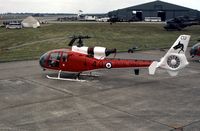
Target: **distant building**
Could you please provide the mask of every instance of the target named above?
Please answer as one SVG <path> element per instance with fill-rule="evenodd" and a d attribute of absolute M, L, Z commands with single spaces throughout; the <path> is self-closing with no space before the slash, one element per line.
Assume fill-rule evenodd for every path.
<path fill-rule="evenodd" d="M 116 17 L 121 21 L 138 20 L 140 21 L 145 20 L 145 17 L 160 17 L 161 19 L 161 21 L 165 21 L 165 20 L 180 16 L 185 16 L 196 17 L 200 17 L 200 12 L 197 10 L 192 9 L 185 7 L 169 3 L 158 0 L 155 1 L 138 5 L 121 9 L 115 10 L 108 13 L 108 16 L 111 17 Z"/>
<path fill-rule="evenodd" d="M 40 24 L 38 20 L 31 16 L 28 16 L 28 17 L 24 19 L 21 23 L 23 27 L 27 27 L 36 28 L 40 27 Z"/>
<path fill-rule="evenodd" d="M 97 17 L 95 16 L 91 16 L 87 15 L 84 17 L 85 21 L 96 21 Z"/>

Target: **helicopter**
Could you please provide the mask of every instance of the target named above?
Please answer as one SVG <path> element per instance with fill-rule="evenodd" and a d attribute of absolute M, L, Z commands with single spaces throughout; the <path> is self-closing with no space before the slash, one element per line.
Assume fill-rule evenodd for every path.
<path fill-rule="evenodd" d="M 198 43 L 192 46 L 191 50 L 190 51 L 190 55 L 193 59 L 195 56 L 198 56 L 199 58 L 200 54 L 200 40 L 198 40 Z"/>
<path fill-rule="evenodd" d="M 191 18 L 187 16 L 181 16 L 177 17 L 170 19 L 166 21 L 166 25 L 164 27 L 167 31 L 172 30 L 178 30 L 180 31 L 189 26 L 195 25 L 199 25 L 200 24 L 200 20 L 197 18 Z"/>
<path fill-rule="evenodd" d="M 80 79 L 80 75 L 84 72 L 100 69 L 124 68 L 130 67 L 134 68 L 135 75 L 139 75 L 139 68 L 149 68 L 149 75 L 154 75 L 157 68 L 161 68 L 166 69 L 171 76 L 176 76 L 180 69 L 184 68 L 185 66 L 189 64 L 186 58 L 185 53 L 190 39 L 190 35 L 182 35 L 178 37 L 178 38 L 163 58 L 159 61 L 136 59 L 126 59 L 110 58 L 106 57 L 112 54 L 116 54 L 118 50 L 114 49 L 108 49 L 104 47 L 90 47 L 84 46 L 83 40 L 92 38 L 88 36 L 84 36 L 78 35 L 80 36 L 72 36 L 69 44 L 68 44 L 71 48 L 56 49 L 47 52 L 40 57 L 39 62 L 40 66 L 42 67 L 44 71 L 48 69 L 49 70 L 54 70 L 58 71 L 58 76 L 54 77 L 47 75 L 47 78 L 57 80 L 80 81 L 86 81 Z M 76 74 L 76 78 L 71 79 L 64 78 L 60 76 L 62 72 L 71 72 Z M 76 45 L 73 44 L 76 42 Z"/>

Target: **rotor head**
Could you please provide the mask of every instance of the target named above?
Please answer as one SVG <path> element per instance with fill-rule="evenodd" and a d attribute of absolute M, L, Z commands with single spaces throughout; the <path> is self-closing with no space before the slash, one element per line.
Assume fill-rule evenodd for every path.
<path fill-rule="evenodd" d="M 78 41 L 77 42 L 77 46 L 80 47 L 81 47 L 85 44 L 83 44 L 83 39 L 87 39 L 91 38 L 91 37 L 87 35 L 87 36 L 78 35 L 78 36 L 75 35 L 73 36 L 68 37 L 72 39 L 71 40 L 68 45 L 69 46 L 73 46 L 73 45 L 77 39 Z"/>

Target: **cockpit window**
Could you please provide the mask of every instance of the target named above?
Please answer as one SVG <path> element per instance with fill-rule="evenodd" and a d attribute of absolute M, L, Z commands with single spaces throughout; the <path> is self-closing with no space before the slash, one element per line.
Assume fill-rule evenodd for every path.
<path fill-rule="evenodd" d="M 49 52 L 48 52 L 44 54 L 40 57 L 40 61 L 39 62 L 42 67 L 44 67 L 48 58 L 48 56 Z"/>
<path fill-rule="evenodd" d="M 48 59 L 53 60 L 60 60 L 60 53 L 58 52 L 54 53 L 52 53 L 50 54 L 50 58 Z"/>
<path fill-rule="evenodd" d="M 48 64 L 50 67 L 59 67 L 60 60 L 61 56 L 61 53 L 59 52 L 55 52 L 51 53 L 49 57 Z"/>
<path fill-rule="evenodd" d="M 200 43 L 195 44 L 192 48 L 193 49 L 195 49 L 195 50 L 199 49 L 200 45 Z"/>

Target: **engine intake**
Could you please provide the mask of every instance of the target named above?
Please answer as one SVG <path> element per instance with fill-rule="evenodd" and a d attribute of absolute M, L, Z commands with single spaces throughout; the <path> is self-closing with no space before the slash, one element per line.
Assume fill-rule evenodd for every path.
<path fill-rule="evenodd" d="M 115 48 L 113 49 L 106 49 L 105 52 L 106 56 L 108 56 L 113 53 L 116 53 L 117 51 L 117 49 Z"/>

